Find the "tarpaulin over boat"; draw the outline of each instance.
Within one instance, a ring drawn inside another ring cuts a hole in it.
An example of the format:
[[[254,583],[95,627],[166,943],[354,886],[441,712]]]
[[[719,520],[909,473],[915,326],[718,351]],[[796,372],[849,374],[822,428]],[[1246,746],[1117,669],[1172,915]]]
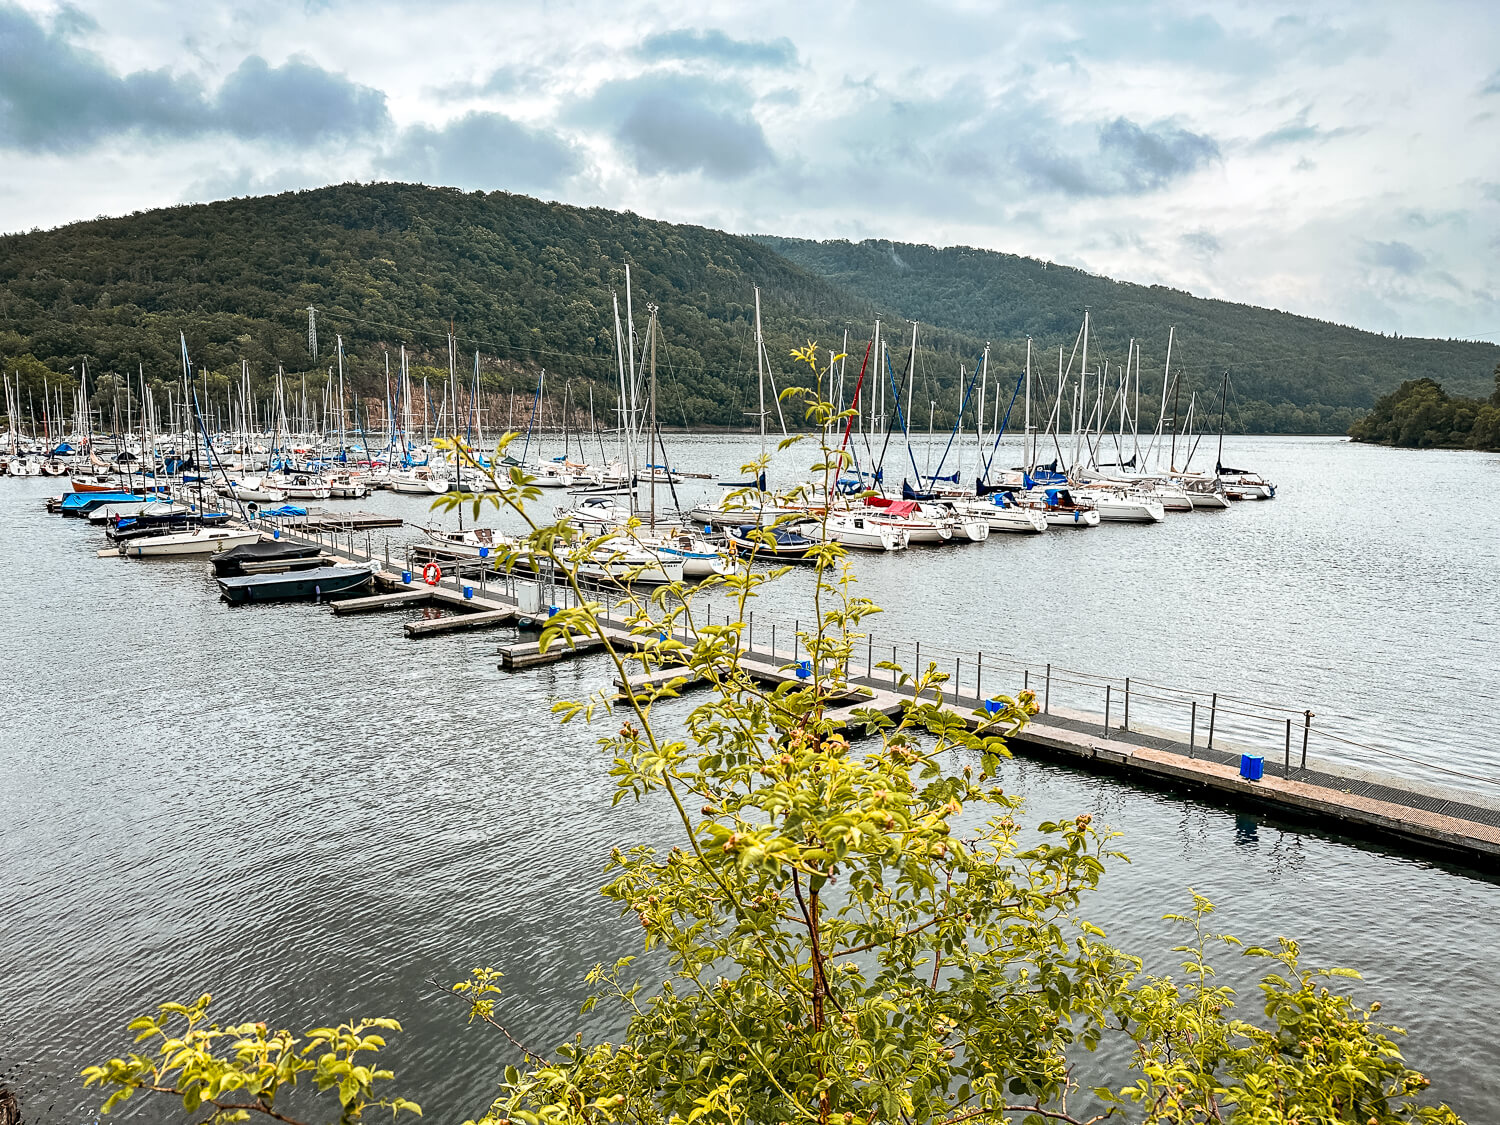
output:
[[[896,516],[906,517],[918,512],[918,503],[908,500],[893,500],[882,497],[871,497],[867,503],[872,507],[883,509]]]

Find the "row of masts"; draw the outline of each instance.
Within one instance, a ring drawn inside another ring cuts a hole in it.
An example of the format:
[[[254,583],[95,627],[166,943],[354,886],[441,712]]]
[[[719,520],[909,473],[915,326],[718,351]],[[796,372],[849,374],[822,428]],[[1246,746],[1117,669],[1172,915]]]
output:
[[[342,451],[357,437],[360,449],[373,453],[371,438],[381,437],[392,462],[447,435],[482,448],[487,414],[481,382],[481,354],[474,351],[472,377],[459,378],[457,338],[451,327],[447,336],[448,371],[435,412],[429,377],[414,382],[405,345],[400,346],[395,369],[385,352],[385,397],[349,395],[341,335],[322,388],[309,387],[306,372],[292,385],[279,366],[268,398],[253,395],[248,362],[242,360],[238,380],[229,383],[221,403],[209,403],[205,371],[199,397],[186,365],[181,386],[166,385],[165,427],[145,371],[114,377],[103,402],[90,401],[87,364],[67,410],[62,386],[45,385],[40,415],[27,395],[31,437],[54,441],[96,434],[196,434],[196,417],[217,436],[228,434],[251,440],[269,434],[274,442],[336,441]],[[1033,468],[1044,459],[1093,470],[1161,464],[1167,471],[1182,471],[1190,461],[1197,418],[1196,391],[1181,413],[1181,379],[1171,368],[1176,328],[1170,331],[1155,424],[1143,429],[1141,345],[1132,338],[1123,364],[1090,363],[1091,316],[1087,310],[1071,351],[1060,344],[1055,386],[1034,373],[1033,340],[1027,337],[1024,369],[1007,399],[1005,377],[991,381],[989,344],[973,370],[959,366],[960,400],[951,435],[963,437],[971,426],[986,474],[991,466],[983,451],[987,430],[995,445],[1010,428],[1011,411],[1020,396],[1024,467]],[[911,449],[921,423],[914,415],[919,357],[919,325],[912,321],[906,369],[898,374],[882,323],[877,320],[856,381],[849,378],[849,334],[820,391],[838,411],[849,410],[844,442],[865,475],[878,475],[898,433],[915,476],[933,478],[946,466],[930,461],[936,441],[936,399],[929,399],[927,464],[919,468]],[[665,458],[659,427],[656,362],[659,330],[657,308],[651,305],[644,337],[635,330],[630,270],[627,264],[623,326],[618,296],[614,297],[617,434],[627,475],[655,477]],[[764,445],[773,408],[782,433],[788,431],[762,325],[761,292],[754,289],[754,338],[758,399],[754,417]],[[582,421],[566,385],[550,429],[564,433],[564,459],[570,458],[575,435],[584,458]],[[546,371],[542,370],[531,404],[525,407],[523,462],[530,459],[532,437],[547,431]],[[19,374],[4,380],[10,442],[25,435]],[[511,390],[506,429],[521,430],[515,391]],[[588,435],[603,437],[594,417],[593,384],[589,384]],[[1033,425],[1034,398],[1046,422]]]

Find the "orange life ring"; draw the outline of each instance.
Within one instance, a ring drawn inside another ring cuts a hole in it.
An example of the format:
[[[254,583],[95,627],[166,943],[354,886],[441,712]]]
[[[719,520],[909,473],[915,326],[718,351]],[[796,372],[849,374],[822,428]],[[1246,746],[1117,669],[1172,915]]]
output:
[[[422,574],[423,581],[430,586],[435,586],[441,581],[442,575],[441,567],[434,562],[430,562],[423,567]]]

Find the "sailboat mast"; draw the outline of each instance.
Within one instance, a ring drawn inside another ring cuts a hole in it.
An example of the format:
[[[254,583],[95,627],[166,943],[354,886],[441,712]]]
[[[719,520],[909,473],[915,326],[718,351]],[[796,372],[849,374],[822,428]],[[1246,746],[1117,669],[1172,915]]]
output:
[[[1032,369],[1032,338],[1028,336],[1027,341],[1025,376],[1023,462],[1028,473],[1034,468],[1035,459],[1034,452],[1034,441],[1030,416]]]
[[[766,413],[764,387],[765,378],[763,357],[764,353],[761,316],[760,291],[758,285],[754,290],[755,314],[755,343],[757,358],[759,409],[760,454],[763,459],[766,454]]]
[[[1225,368],[1221,390],[1221,414],[1218,439],[1218,448],[1216,458],[1216,475],[1222,474],[1223,470],[1222,461],[1222,452],[1226,418],[1227,414],[1227,384],[1229,372]]]
[[[635,438],[634,430],[639,424],[638,380],[636,370],[634,348],[633,304],[630,265],[625,265],[626,311],[626,351],[628,363],[628,373],[629,411],[628,420],[631,432],[626,441],[633,442]]]
[[[629,419],[627,411],[629,401],[625,353],[626,341],[622,338],[618,294],[612,294],[619,386],[619,400],[618,418],[622,452],[625,460],[627,486],[632,515],[635,507],[635,477],[631,444],[628,432]]]
[[[649,384],[650,416],[648,441],[654,441],[657,427],[656,333],[657,329],[657,306],[648,304],[650,318],[648,324],[649,364]],[[656,524],[656,470],[650,467],[652,463],[648,458],[647,464],[649,473],[650,528],[654,531]],[[648,443],[648,453],[651,447]]]

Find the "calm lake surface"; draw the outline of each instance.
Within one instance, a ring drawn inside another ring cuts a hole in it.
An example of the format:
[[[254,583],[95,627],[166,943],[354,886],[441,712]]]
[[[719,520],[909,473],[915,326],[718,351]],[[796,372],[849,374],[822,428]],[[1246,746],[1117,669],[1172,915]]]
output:
[[[596,657],[511,676],[498,670],[495,649],[515,634],[505,630],[408,642],[399,625],[421,611],[338,619],[311,605],[225,607],[203,561],[95,559],[102,533],[43,513],[40,502],[56,482],[0,480],[0,559],[9,578],[0,661],[0,1075],[11,1072],[31,1120],[76,1121],[98,1103],[73,1077],[81,1066],[125,1048],[124,1023],[159,1002],[213,991],[219,1016],[300,1025],[367,1014],[400,1018],[389,1060],[429,1120],[462,1120],[483,1110],[511,1053],[442,992],[478,964],[506,970],[508,1026],[537,1046],[619,1031],[611,1012],[578,1015],[588,967],[638,950],[638,935],[596,894],[603,859],[613,845],[666,839],[672,826],[654,804],[611,807],[606,768],[589,729],[555,726],[547,705],[603,687],[609,675]],[[912,642],[992,654],[1309,708],[1329,727],[1402,759],[1348,747],[1318,751],[1493,796],[1500,767],[1493,717],[1500,694],[1500,458],[1476,454],[1377,450],[1330,439],[1235,439],[1225,459],[1263,471],[1280,486],[1277,500],[1129,525],[854,560],[863,592],[886,608],[872,628],[881,645]],[[1219,903],[1219,927],[1250,942],[1299,937],[1309,963],[1356,966],[1367,978],[1355,990],[1413,1033],[1406,1054],[1471,1122],[1492,1121],[1500,1090],[1492,1011],[1500,1000],[1500,874],[1454,868],[1020,759],[1003,766],[1006,789],[1026,795],[1034,819],[1093,812],[1121,832],[1132,863],[1113,869],[1084,912],[1117,943],[1169,972],[1175,935],[1159,916],[1187,906],[1189,886]],[[732,475],[757,447],[754,438],[695,435],[669,442],[682,468]],[[806,577],[788,576],[761,603],[766,620],[806,613]],[[429,519],[423,499],[385,494],[343,506]],[[797,447],[778,457],[772,484],[813,458]],[[682,500],[721,491],[694,481]],[[1224,964],[1231,981],[1250,982],[1242,966]]]

